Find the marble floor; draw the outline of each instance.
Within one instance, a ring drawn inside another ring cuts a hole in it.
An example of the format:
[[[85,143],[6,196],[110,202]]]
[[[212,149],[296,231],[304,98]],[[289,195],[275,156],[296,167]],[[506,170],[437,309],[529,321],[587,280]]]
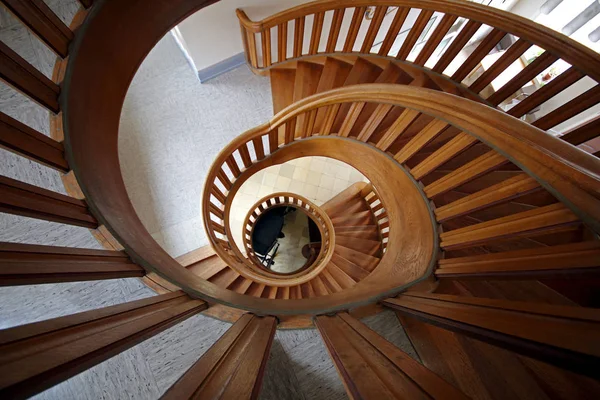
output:
[[[214,157],[223,145],[245,130],[263,122],[272,115],[269,81],[251,74],[247,67],[241,67],[205,84],[200,85],[168,34],[152,52],[137,74],[126,101],[120,127],[120,159],[129,193],[141,218],[155,238],[172,254],[183,253],[203,244],[199,205],[204,176]],[[227,330],[230,325],[203,315],[197,315],[36,396],[37,399],[156,399]],[[0,287],[0,329],[126,302],[156,295],[136,278],[127,279],[10,287]],[[318,334],[314,329],[277,331],[273,344],[260,399],[346,399],[343,386]],[[100,248],[88,230],[0,213],[0,241],[92,248]],[[0,7],[0,39],[49,76],[55,59],[48,49]],[[0,174],[62,193],[64,189],[58,173],[0,148]],[[0,111],[48,135],[48,113],[4,84],[0,84]],[[388,311],[363,320],[366,324],[415,357],[414,351],[393,313]],[[45,0],[67,23],[78,8],[77,0]]]

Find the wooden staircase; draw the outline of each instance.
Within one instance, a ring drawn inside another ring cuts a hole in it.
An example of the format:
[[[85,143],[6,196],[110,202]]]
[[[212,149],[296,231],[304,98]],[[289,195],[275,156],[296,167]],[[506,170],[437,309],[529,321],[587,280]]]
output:
[[[103,251],[8,243],[0,243],[0,285],[38,284],[142,276],[162,293],[149,298],[0,330],[0,395],[7,399],[33,396],[198,313],[226,304],[240,311],[235,324],[164,394],[168,398],[257,398],[279,316],[305,314],[313,320],[351,398],[526,398],[585,399],[599,396],[600,324],[597,308],[597,275],[600,265],[600,165],[597,158],[573,147],[597,137],[597,119],[555,139],[544,132],[597,104],[600,57],[567,38],[508,13],[461,1],[321,1],[305,4],[255,23],[239,12],[249,65],[258,73],[270,74],[276,115],[272,120],[241,135],[222,151],[210,172],[203,201],[204,222],[212,245],[174,260],[154,242],[135,214],[121,178],[116,147],[120,108],[133,74],[158,37],[211,1],[79,1],[85,7],[69,28],[40,0],[4,0],[0,1],[59,56],[52,81],[3,44],[0,48],[0,77],[53,113],[53,140],[1,113],[0,145],[63,173],[70,197],[7,178],[0,178],[0,212],[89,228],[109,250]],[[232,199],[242,182],[263,167],[306,155],[330,156],[354,165],[370,179],[371,185],[350,187],[323,206],[336,231],[335,253],[320,275],[299,286],[266,286],[243,277],[237,269],[242,261],[231,245],[226,219]],[[423,363],[415,361],[345,311],[360,304],[378,304],[397,312]],[[493,109],[559,58],[574,66],[506,113]],[[516,119],[586,76],[596,85],[529,125]],[[484,88],[534,42],[546,51],[496,93],[483,97]],[[463,80],[507,32],[519,37],[502,58],[467,87]],[[492,28],[458,68],[445,76],[446,69],[484,23]],[[431,68],[424,66],[459,16],[467,24]],[[409,57],[433,12],[445,14],[412,62]],[[420,7],[419,15],[396,54],[389,53],[412,7]],[[395,11],[376,55],[372,49],[390,7]],[[363,37],[359,35],[367,6],[375,12]],[[345,13],[352,14],[348,31],[340,34]],[[319,50],[326,21],[331,26]],[[313,22],[311,30],[304,28],[309,15]],[[288,38],[288,24],[297,27]]]
[[[277,286],[264,284],[242,276],[218,257],[209,245],[176,258],[184,267],[203,279],[222,287],[242,294],[271,299],[299,299],[326,296],[352,287],[375,270],[383,253],[380,228],[369,204],[362,193],[371,193],[368,183],[357,183],[343,191],[325,203],[321,207],[331,219],[335,229],[336,243],[333,255],[330,261],[320,274],[308,282],[299,285]]]

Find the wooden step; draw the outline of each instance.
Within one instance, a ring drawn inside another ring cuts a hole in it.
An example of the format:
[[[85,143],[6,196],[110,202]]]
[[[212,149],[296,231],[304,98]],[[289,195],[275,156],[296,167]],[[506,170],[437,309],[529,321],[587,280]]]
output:
[[[438,278],[455,278],[459,279],[470,278],[490,278],[495,277],[524,279],[530,277],[566,276],[566,274],[576,274],[590,269],[597,270],[600,266],[600,241],[594,240],[585,242],[532,249],[521,250],[475,256],[439,260],[439,268],[434,272]]]
[[[258,398],[273,338],[276,332],[277,320],[273,317],[260,317],[250,314],[245,314],[181,377],[173,385],[164,395],[163,399],[218,398],[233,398],[237,399],[246,398]]]
[[[191,251],[175,258],[182,266],[186,267],[190,267],[194,264],[202,261],[206,259],[215,255],[216,254],[214,250],[211,245],[207,245]]]
[[[378,240],[370,240],[362,238],[356,238],[341,236],[336,235],[336,243],[345,247],[350,248],[363,253],[379,257],[381,250],[381,242]]]
[[[357,282],[365,278],[369,275],[370,271],[365,269],[343,257],[338,254],[333,253],[330,263],[332,263],[340,269],[355,281]]]
[[[136,277],[143,277],[145,273],[144,269],[132,262],[125,252],[117,251],[97,250],[62,247],[0,242],[0,286],[25,285],[60,282],[80,281]]]
[[[336,228],[336,237],[339,236],[364,238],[370,240],[379,240],[379,229],[377,225],[373,224],[374,225],[352,226],[342,226]]]
[[[334,316],[318,316],[315,320],[315,324],[339,373],[350,398],[357,399],[367,398],[378,399],[407,399],[436,398],[468,399],[461,392],[416,361],[353,317],[346,313],[340,313]]]
[[[227,267],[211,277],[209,281],[223,288],[227,288],[234,283],[240,274],[231,268]]]
[[[364,182],[359,182],[350,186],[343,191],[339,193],[321,206],[322,209],[331,217],[338,214],[343,212],[345,208],[344,207],[350,202],[357,199],[361,191],[367,184]]]
[[[219,256],[216,254],[199,262],[192,264],[188,267],[189,270],[203,279],[209,279],[221,271],[229,267],[225,263]]]
[[[524,391],[531,398],[546,398],[543,387],[536,382],[516,355],[508,351],[420,321],[414,318],[399,316],[400,321],[424,366],[428,368],[445,380],[455,386],[473,399],[509,399],[520,398]]]
[[[343,86],[347,86],[365,83],[373,83],[382,73],[383,69],[376,65],[362,58],[358,58],[354,64]],[[331,132],[335,133],[339,132],[346,117],[350,109],[351,105],[347,103],[343,103],[339,108],[333,124]]]
[[[338,261],[338,257],[352,263],[353,264],[368,272],[374,271],[379,262],[379,258],[377,257],[362,253],[353,249],[347,248],[340,245],[336,244],[334,252],[332,259],[334,262]]]
[[[441,247],[447,250],[468,247],[496,240],[525,236],[532,236],[558,228],[565,226],[572,226],[580,223],[579,218],[568,209],[561,203],[555,204],[485,222],[443,233],[440,235],[441,243]]]
[[[271,86],[273,107],[274,113],[276,114],[294,102],[294,86],[296,74],[296,69],[291,69],[275,68],[270,71]]]
[[[337,88],[343,86],[352,68],[352,64],[333,58],[327,56],[319,81],[316,92],[319,93]],[[314,125],[313,132],[320,133],[326,118],[327,108],[321,108],[317,112]]]
[[[600,357],[600,350],[594,344],[594,336],[600,335],[600,318],[595,310],[581,307],[551,305],[527,302],[412,292],[401,295],[394,299],[383,300],[383,304],[396,310],[407,316],[417,317],[427,322],[433,322],[437,325],[473,337],[483,339],[491,343],[588,376],[597,378],[599,373],[594,367]]]
[[[192,299],[184,293],[180,291],[158,296],[153,296],[139,300],[18,326],[0,331],[0,396],[7,399],[28,398],[84,371],[145,340],[149,337],[173,326],[206,309],[207,305],[204,301]]]
[[[371,224],[374,222],[372,213],[370,210],[366,210],[357,213],[349,214],[332,218],[332,222],[334,227],[341,226],[359,226]]]
[[[351,287],[355,285],[357,281],[350,276],[340,268],[331,261],[326,267],[326,269],[330,274],[335,281],[342,289],[346,289]]]
[[[522,173],[512,178],[467,196],[436,209],[435,213],[438,221],[441,222],[451,218],[466,214],[509,200],[538,189],[540,187],[536,180],[527,175]]]

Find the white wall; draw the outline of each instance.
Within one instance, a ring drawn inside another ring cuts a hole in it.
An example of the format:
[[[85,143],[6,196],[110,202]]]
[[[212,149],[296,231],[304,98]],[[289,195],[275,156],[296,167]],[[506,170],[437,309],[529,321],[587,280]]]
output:
[[[201,70],[242,52],[243,48],[239,24],[235,12],[236,8],[242,8],[252,20],[259,20],[276,13],[309,1],[303,0],[221,0],[221,1],[202,9],[185,20],[178,26],[185,43],[187,50],[198,70]]]

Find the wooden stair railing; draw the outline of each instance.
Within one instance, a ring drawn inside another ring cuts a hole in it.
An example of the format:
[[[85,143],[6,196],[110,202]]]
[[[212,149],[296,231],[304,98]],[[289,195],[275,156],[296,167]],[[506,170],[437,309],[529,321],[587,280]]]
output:
[[[570,87],[577,93],[578,84],[585,82],[586,89],[564,105],[538,118],[533,124],[543,130],[549,130],[600,103],[600,59],[594,51],[559,33],[514,14],[472,2],[453,0],[446,1],[432,0],[421,1],[403,0],[364,0],[358,1],[320,0],[300,5],[278,13],[259,21],[251,21],[243,10],[237,10],[248,63],[255,72],[260,73],[303,60],[321,63],[324,56],[337,57],[375,55],[405,62],[443,76],[450,81],[475,95],[482,94],[489,105],[496,106],[515,95],[521,88],[557,62],[565,62],[572,66],[546,84],[536,86],[536,91],[506,112],[519,119]],[[491,95],[486,88],[515,61],[520,59],[533,45],[540,48],[541,55]],[[564,134],[563,139],[577,145],[591,140],[598,136],[597,121],[593,119],[583,122],[576,134]],[[514,43],[480,77],[475,74],[479,63],[502,42],[510,38]],[[460,30],[458,34],[438,52],[434,52],[448,33]],[[365,17],[367,6],[375,10],[370,21]],[[345,37],[341,35],[344,20],[349,24]],[[466,55],[460,65],[456,62],[461,51]],[[312,30],[303,28],[312,23]],[[409,26],[401,32],[403,25]],[[419,13],[415,20],[413,13]]]
[[[276,278],[282,278],[281,286],[294,286],[311,280],[321,273],[331,258],[334,250],[335,242],[335,231],[330,218],[317,206],[302,196],[287,192],[280,192],[265,196],[251,206],[244,220],[242,235],[242,247],[251,264],[253,270],[261,274]],[[291,206],[302,210],[311,218],[319,230],[321,237],[320,247],[316,258],[298,272],[283,275],[267,272],[253,250],[252,241],[255,224],[262,214],[275,207]],[[257,280],[254,282],[269,283],[262,280]]]
[[[596,309],[481,298],[473,298],[460,296],[411,292],[383,301],[384,305],[400,312],[405,315],[509,349],[550,363],[597,379],[599,375],[600,351],[597,338],[600,333],[600,319]]]
[[[385,252],[389,242],[389,218],[386,210],[376,190],[372,184],[368,184],[360,193],[363,198],[367,201],[376,220],[379,229],[380,239],[382,246],[382,251]]]

